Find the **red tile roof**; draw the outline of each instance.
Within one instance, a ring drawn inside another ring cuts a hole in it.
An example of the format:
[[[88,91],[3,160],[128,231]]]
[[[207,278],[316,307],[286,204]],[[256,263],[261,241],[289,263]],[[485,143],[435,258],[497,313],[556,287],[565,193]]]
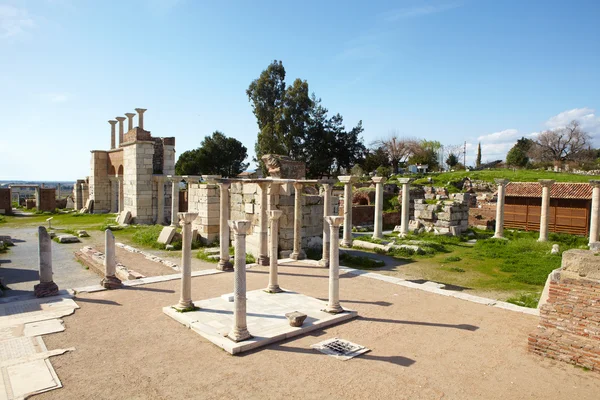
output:
[[[592,186],[587,183],[562,183],[554,183],[551,188],[550,195],[551,198],[562,199],[592,199]],[[510,182],[506,187],[506,191],[505,196],[518,197],[535,197],[540,198],[542,195],[542,186],[536,182]]]

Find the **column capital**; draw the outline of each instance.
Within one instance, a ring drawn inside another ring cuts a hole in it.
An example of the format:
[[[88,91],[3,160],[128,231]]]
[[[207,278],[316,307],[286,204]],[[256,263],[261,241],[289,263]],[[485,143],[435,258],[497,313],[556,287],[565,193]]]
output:
[[[201,175],[202,179],[206,182],[210,184],[214,184],[217,183],[217,179],[221,179],[221,175]]]
[[[120,122],[122,123],[123,122],[126,120],[126,117],[116,117],[115,119]]]
[[[108,122],[113,128],[117,123],[119,121],[115,120],[109,120]]]
[[[181,226],[185,225],[189,225],[191,223],[197,218],[198,214],[199,213],[180,212],[178,213],[177,213],[179,220],[179,222]]]
[[[325,219],[330,226],[338,227],[343,223],[344,217],[342,216],[326,216]]]
[[[230,220],[229,219],[228,224],[231,230],[233,230],[234,234],[239,235],[247,235],[251,225],[250,221],[246,220]]]
[[[217,182],[221,190],[226,190],[231,186],[231,182],[227,181],[219,181],[221,182]]]
[[[351,184],[357,181],[358,179],[357,177],[353,176],[349,175],[351,176],[338,176],[338,180],[343,183],[346,184]]]
[[[146,111],[148,110],[146,109],[140,108],[136,108],[134,109],[138,114],[142,114]]]
[[[590,180],[589,183],[592,187],[596,188],[600,187],[600,180]]]
[[[398,181],[401,184],[409,184],[413,182],[415,180],[412,178],[399,178]]]
[[[542,187],[551,187],[555,182],[555,180],[547,179],[539,179],[538,181]]]
[[[372,177],[372,180],[375,184],[386,183],[384,182],[388,179],[384,177],[379,177],[375,176],[377,177]]]
[[[506,186],[510,181],[509,179],[505,179],[498,178],[494,179],[495,183],[500,186]]]
[[[271,221],[276,220],[278,220],[281,216],[283,212],[280,210],[271,210],[269,213],[269,218]]]
[[[137,114],[135,113],[124,113],[124,115],[128,118],[132,118]]]

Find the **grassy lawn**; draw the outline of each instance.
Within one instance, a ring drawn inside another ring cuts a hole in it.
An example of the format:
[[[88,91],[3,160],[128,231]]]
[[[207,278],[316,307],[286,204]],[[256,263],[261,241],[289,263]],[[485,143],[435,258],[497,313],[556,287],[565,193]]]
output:
[[[111,214],[80,214],[76,213],[62,214],[55,214],[45,213],[43,214],[35,214],[28,216],[4,216],[3,220],[0,220],[0,227],[6,228],[15,227],[24,227],[49,226],[46,221],[49,217],[53,218],[51,222],[53,227],[61,228],[91,230],[100,229],[109,224],[115,224],[115,216]]]
[[[590,179],[598,179],[598,176],[572,174],[563,172],[559,173],[548,171],[534,170],[492,169],[494,170],[470,171],[471,172],[461,171],[449,172],[428,174],[426,178],[416,179],[415,184],[428,184],[428,177],[432,177],[432,184],[438,186],[445,186],[449,182],[462,180],[466,177],[472,180],[480,180],[489,182],[493,182],[495,178],[507,178],[514,182],[535,182],[539,179],[553,179],[559,182],[583,182],[588,183]]]

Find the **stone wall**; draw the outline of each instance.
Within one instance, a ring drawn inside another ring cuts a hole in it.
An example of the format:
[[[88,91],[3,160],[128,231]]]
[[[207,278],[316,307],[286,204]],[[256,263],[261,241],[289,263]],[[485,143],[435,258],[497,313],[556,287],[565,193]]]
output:
[[[424,225],[426,230],[435,230],[437,233],[459,235],[468,228],[469,206],[468,207],[469,193],[451,194],[450,200],[441,200],[434,204],[426,204],[424,200],[420,199],[415,199],[415,209],[414,214],[415,220]]]
[[[469,226],[476,227],[480,229],[494,229],[495,225],[496,211],[496,204],[479,204],[478,206],[469,209]]]
[[[124,198],[123,210],[131,212],[134,224],[150,224],[154,223],[155,216],[153,212],[153,194],[155,185],[153,181],[153,165],[154,141],[136,141],[123,144],[124,164],[123,198]]]
[[[562,265],[560,269],[553,271],[549,277],[547,302],[540,307],[540,321],[536,330],[528,336],[528,350],[539,355],[587,368],[600,373],[600,259],[594,251],[584,250],[570,250],[563,253]]]
[[[91,173],[89,180],[89,197],[84,198],[87,200],[88,198],[94,200],[94,213],[104,213],[109,212],[111,207],[110,200],[111,187],[108,177],[108,155],[106,151],[92,151],[91,164]],[[85,200],[83,204],[85,205]]]
[[[198,213],[198,217],[192,222],[192,229],[197,230],[199,235],[205,243],[211,243],[216,241],[219,237],[220,205],[219,189],[218,185],[206,184],[189,184],[187,193],[188,197],[188,212]],[[183,194],[183,192],[180,192],[180,199]]]
[[[352,205],[352,222],[353,226],[370,226],[374,225],[375,205]],[[340,207],[339,213],[343,216],[343,208]]]
[[[56,205],[56,188],[40,188],[39,191],[40,198],[39,201],[39,211],[53,211],[57,208]]]
[[[11,192],[11,188],[0,188],[0,214],[11,214],[12,212]]]

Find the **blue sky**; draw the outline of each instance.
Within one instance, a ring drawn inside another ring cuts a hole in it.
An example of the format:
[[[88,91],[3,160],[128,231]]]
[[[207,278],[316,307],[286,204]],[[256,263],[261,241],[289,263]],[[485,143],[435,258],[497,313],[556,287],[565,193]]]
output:
[[[110,126],[107,121],[139,107],[146,108],[145,127],[155,136],[176,136],[178,153],[198,147],[203,137],[217,129],[242,141],[252,155],[258,127],[244,90],[273,59],[283,60],[289,84],[296,78],[303,78],[331,112],[342,114],[349,129],[362,119],[366,144],[395,132],[402,136],[438,140],[449,146],[468,141],[468,160],[474,160],[478,140],[482,143],[484,161],[502,158],[519,137],[562,125],[577,117],[600,146],[600,53],[600,1],[433,0],[429,1],[310,1],[296,2],[160,0],[113,1],[57,0],[0,0],[0,179],[72,180],[89,175],[90,150],[110,147]]]

